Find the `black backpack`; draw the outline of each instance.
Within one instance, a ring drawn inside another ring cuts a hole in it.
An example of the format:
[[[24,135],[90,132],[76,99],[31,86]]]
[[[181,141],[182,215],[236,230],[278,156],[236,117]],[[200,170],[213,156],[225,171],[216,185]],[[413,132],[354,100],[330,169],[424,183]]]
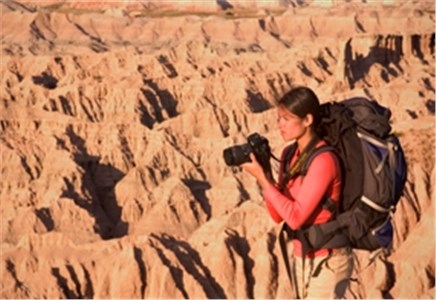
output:
[[[352,98],[338,102],[330,102],[321,105],[321,113],[322,119],[318,135],[326,141],[328,145],[317,148],[311,151],[301,168],[301,175],[305,175],[308,167],[315,156],[325,151],[333,151],[339,157],[342,167],[343,190],[339,208],[333,209],[335,207],[327,197],[323,203],[323,207],[332,211],[334,219],[324,224],[319,224],[310,226],[297,231],[288,232],[291,237],[301,239],[304,253],[323,248],[334,248],[348,246],[358,249],[374,250],[390,246],[393,238],[393,229],[391,221],[392,214],[403,192],[407,175],[407,167],[404,154],[397,136],[391,132],[390,120],[391,114],[389,109],[380,105],[375,101],[364,98]],[[296,146],[291,144],[285,152],[285,167],[289,165],[289,160],[295,150]],[[286,224],[284,230],[290,231]],[[282,182],[281,187],[286,183]]]

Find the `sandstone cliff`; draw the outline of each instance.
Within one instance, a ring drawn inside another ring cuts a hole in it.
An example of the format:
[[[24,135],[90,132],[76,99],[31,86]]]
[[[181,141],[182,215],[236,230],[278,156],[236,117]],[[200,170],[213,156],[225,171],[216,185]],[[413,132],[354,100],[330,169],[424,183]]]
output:
[[[268,218],[258,187],[252,178],[237,168],[229,168],[224,163],[221,152],[228,146],[244,142],[249,133],[258,132],[269,139],[277,156],[284,145],[276,130],[275,98],[292,86],[305,84],[317,91],[322,102],[360,95],[370,97],[391,108],[393,115],[393,128],[401,136],[410,169],[405,193],[395,215],[395,240],[393,254],[363,269],[368,253],[357,253],[362,271],[358,271],[350,294],[362,298],[433,298],[435,266],[434,186],[435,40],[433,3],[424,1],[385,1],[391,4],[337,3],[327,7],[308,1],[278,1],[271,7],[260,7],[261,1],[220,1],[184,9],[158,6],[158,1],[125,1],[124,5],[62,1],[50,1],[41,6],[31,2],[6,0],[1,2],[0,136],[1,166],[0,196],[1,206],[1,298],[288,298],[289,287],[281,259],[277,239],[278,226]]]

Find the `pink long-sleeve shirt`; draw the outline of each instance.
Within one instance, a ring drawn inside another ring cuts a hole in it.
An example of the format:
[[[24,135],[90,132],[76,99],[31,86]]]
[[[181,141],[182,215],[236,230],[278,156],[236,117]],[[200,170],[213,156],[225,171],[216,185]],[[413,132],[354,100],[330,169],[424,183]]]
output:
[[[270,215],[274,221],[279,222],[285,221],[290,228],[294,230],[299,229],[307,225],[325,223],[330,219],[331,215],[330,211],[322,208],[321,201],[326,196],[338,203],[341,191],[341,174],[339,162],[334,154],[330,152],[323,152],[315,157],[311,163],[305,176],[299,176],[289,181],[282,194],[273,183],[263,190],[263,195]],[[294,241],[294,254],[298,256],[302,256],[302,249],[301,242],[296,239]],[[316,256],[326,255],[329,252],[325,249],[321,249],[309,254]],[[291,166],[297,159],[300,151],[297,149],[290,162]],[[324,140],[317,143],[317,147],[325,144]],[[284,175],[279,173],[279,181]],[[285,151],[282,154],[283,161]]]

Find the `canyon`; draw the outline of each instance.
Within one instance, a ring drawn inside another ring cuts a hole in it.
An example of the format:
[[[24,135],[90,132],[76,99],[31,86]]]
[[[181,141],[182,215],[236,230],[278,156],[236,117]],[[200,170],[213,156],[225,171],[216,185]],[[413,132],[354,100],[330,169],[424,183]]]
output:
[[[274,154],[278,156],[285,145],[277,129],[275,102],[284,92],[297,85],[306,85],[316,91],[322,103],[357,96],[368,97],[391,109],[393,130],[399,137],[406,154],[408,173],[406,188],[394,215],[395,237],[392,252],[366,266],[370,253],[356,250],[357,265],[349,298],[394,299],[434,298],[435,250],[435,168],[435,7],[431,1],[377,1],[349,2],[327,1],[322,5],[316,1],[272,1],[270,7],[263,1],[186,1],[183,7],[174,2],[145,1],[95,2],[55,1],[34,2],[5,0],[1,2],[0,135],[1,165],[0,197],[1,217],[0,298],[254,298],[273,299],[289,298],[290,288],[282,260],[277,238],[280,227],[268,217],[260,189],[254,179],[237,167],[228,167],[223,160],[223,150],[229,146],[245,143],[247,135],[256,132],[268,138]]]

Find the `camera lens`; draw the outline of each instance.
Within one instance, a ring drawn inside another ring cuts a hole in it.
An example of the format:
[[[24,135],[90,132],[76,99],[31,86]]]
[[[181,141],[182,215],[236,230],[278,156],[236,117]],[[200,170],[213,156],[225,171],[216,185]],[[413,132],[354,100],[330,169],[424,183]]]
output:
[[[223,151],[224,160],[228,166],[238,166],[246,162],[250,161],[249,155],[250,151],[250,147],[247,143],[243,145],[239,145],[233,146],[228,148]]]
[[[232,148],[228,148],[223,151],[223,154],[226,165],[230,166],[234,165],[234,157],[233,153]]]

